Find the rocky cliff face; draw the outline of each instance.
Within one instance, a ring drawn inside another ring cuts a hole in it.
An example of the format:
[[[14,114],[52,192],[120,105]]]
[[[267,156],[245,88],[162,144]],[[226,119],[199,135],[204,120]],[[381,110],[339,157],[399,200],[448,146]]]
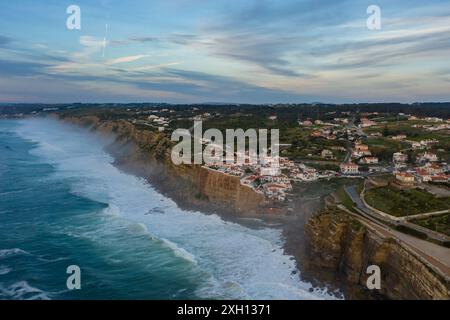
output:
[[[171,160],[170,153],[172,142],[164,134],[138,129],[130,123],[125,121],[101,121],[97,118],[92,116],[85,117],[67,117],[63,119],[73,124],[89,128],[102,135],[108,136],[115,135],[115,142],[110,146],[108,151],[114,156],[118,165],[123,169],[146,177],[155,187],[173,198],[180,204],[186,207],[198,209],[219,210],[232,214],[236,214],[244,216],[266,213],[266,203],[265,196],[240,183],[240,177],[228,175],[196,165],[174,165]]]
[[[321,284],[326,283],[342,289],[347,298],[437,299],[449,299],[449,285],[413,255],[393,240],[385,239],[367,229],[357,221],[344,212],[328,208],[309,219],[304,228],[305,239],[296,234],[301,232],[301,228],[292,222],[293,228],[289,232],[289,239],[302,239],[291,243],[290,253],[295,255],[301,264],[302,274],[310,280],[319,279]],[[101,135],[108,137],[115,134],[115,140],[108,149],[116,160],[117,165],[122,169],[148,178],[157,189],[173,198],[180,206],[212,212],[216,209],[225,212],[242,216],[269,212],[263,195],[240,183],[240,179],[198,166],[181,165],[176,167],[172,162],[169,154],[171,142],[165,135],[138,129],[127,121],[102,121],[92,116],[84,117],[65,117],[65,121],[94,130]],[[381,268],[382,278],[380,292],[371,292],[366,289],[367,266],[376,264]]]
[[[311,258],[307,260],[308,268],[315,268],[329,272],[331,276],[337,274],[339,279],[348,288],[353,286],[352,290],[347,290],[349,297],[358,298],[367,294],[374,297],[383,297],[393,299],[450,299],[450,287],[448,282],[429,268],[420,260],[394,240],[382,237],[368,229],[346,213],[335,208],[328,208],[310,219],[305,228],[307,255]],[[381,290],[369,292],[366,287],[367,275],[366,270],[369,265],[378,265],[381,270]]]

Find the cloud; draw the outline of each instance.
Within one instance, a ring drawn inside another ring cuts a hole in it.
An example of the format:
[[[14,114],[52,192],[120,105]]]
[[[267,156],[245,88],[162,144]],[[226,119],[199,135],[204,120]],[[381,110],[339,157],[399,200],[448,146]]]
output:
[[[131,42],[139,42],[143,43],[150,42],[155,42],[159,41],[159,38],[157,37],[145,36],[147,37],[130,37],[128,40]]]
[[[12,41],[13,43],[13,39],[9,37],[0,35],[0,47],[4,47],[11,43]]]
[[[150,43],[156,43],[161,41],[162,40],[158,37],[150,36],[134,36],[124,39],[118,39],[112,40],[111,39],[110,44],[114,46],[124,46],[129,45],[135,43],[139,43],[143,44]]]
[[[286,36],[256,35],[248,33],[247,34],[227,35],[217,38],[214,45],[209,48],[211,54],[220,57],[244,62],[250,64],[256,65],[262,69],[274,74],[290,77],[301,77],[306,75],[295,68],[290,61],[286,58],[289,52],[294,51],[300,40],[296,37],[290,36]]]
[[[117,64],[133,62],[149,56],[150,55],[135,55],[133,56],[127,56],[114,59],[111,59],[106,62],[107,65],[113,65]]]
[[[48,32],[48,38],[37,40],[24,32],[19,41],[4,35],[0,36],[0,74],[6,79],[35,79],[36,83],[64,83],[66,88],[88,86],[92,88],[102,87],[98,95],[106,94],[105,87],[116,88],[140,95],[144,92],[156,92],[170,98],[175,96],[197,101],[271,102],[284,101],[352,101],[373,97],[409,99],[411,92],[433,94],[450,97],[447,89],[449,76],[448,71],[443,71],[448,61],[447,55],[450,50],[450,14],[443,0],[433,0],[425,6],[420,0],[403,0],[395,2],[380,0],[383,23],[381,31],[371,32],[365,26],[367,1],[303,0],[285,0],[281,2],[268,0],[231,1],[221,0],[212,1],[186,0],[158,4],[138,2],[128,5],[121,5],[112,0],[100,0],[102,5],[94,5],[86,13],[86,22],[82,30],[100,30],[95,36],[56,32],[49,21],[39,22],[39,27]],[[107,16],[115,19],[115,39],[103,41],[103,21],[91,22],[97,18]],[[102,53],[106,46],[114,46],[106,51],[110,56],[105,60]],[[12,21],[12,28],[21,28]],[[43,43],[45,47],[36,44]]]
[[[0,60],[0,76],[12,76],[16,77],[35,76],[35,75],[45,73],[45,69],[51,65],[41,63],[37,63],[21,61]]]
[[[94,54],[99,52],[109,43],[101,39],[90,36],[80,36],[79,40],[80,46],[81,44],[84,48],[80,51],[73,54],[74,59],[75,58],[82,59],[86,59],[93,55]]]

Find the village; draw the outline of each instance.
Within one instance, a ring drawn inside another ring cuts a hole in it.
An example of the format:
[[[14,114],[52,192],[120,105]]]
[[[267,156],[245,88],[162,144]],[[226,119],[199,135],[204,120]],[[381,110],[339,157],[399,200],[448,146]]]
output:
[[[286,200],[293,189],[293,184],[301,182],[311,182],[323,179],[340,178],[364,178],[373,175],[391,175],[396,183],[400,186],[409,188],[427,183],[446,183],[450,182],[449,165],[435,153],[428,150],[440,142],[435,139],[424,139],[417,141],[412,141],[404,134],[397,134],[387,138],[396,141],[400,141],[410,145],[403,150],[392,153],[390,161],[381,161],[378,157],[373,155],[368,144],[361,143],[363,139],[369,139],[381,136],[379,132],[367,134],[362,130],[376,126],[378,123],[363,117],[358,125],[351,125],[349,118],[341,118],[328,123],[317,121],[313,122],[309,120],[300,121],[298,125],[307,127],[320,125],[322,129],[312,131],[310,137],[322,137],[328,140],[336,140],[344,134],[351,143],[351,147],[345,148],[339,145],[325,148],[320,151],[320,157],[328,161],[336,161],[335,151],[346,152],[344,159],[339,165],[339,170],[320,170],[301,162],[292,160],[281,156],[275,159],[268,157],[261,159],[256,163],[252,165],[247,152],[245,163],[241,165],[237,164],[223,164],[205,165],[207,168],[231,175],[240,177],[242,184],[250,187],[263,194],[269,199],[282,202]],[[424,128],[429,131],[448,130],[450,126],[449,121],[438,118],[424,118],[423,121],[437,123],[433,125],[411,126]],[[410,116],[409,121],[419,121],[418,117]],[[414,159],[409,159],[411,153],[408,151],[415,151]]]

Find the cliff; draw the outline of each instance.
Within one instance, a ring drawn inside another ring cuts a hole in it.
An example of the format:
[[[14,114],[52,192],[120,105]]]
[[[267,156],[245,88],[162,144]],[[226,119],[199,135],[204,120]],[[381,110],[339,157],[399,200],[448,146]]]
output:
[[[301,264],[302,276],[318,285],[339,288],[344,293],[346,298],[434,299],[449,299],[449,284],[443,280],[411,253],[392,239],[384,238],[366,227],[347,213],[330,206],[309,218],[305,225],[306,211],[317,210],[317,201],[300,198],[295,207],[300,209],[298,214],[285,216],[271,215],[266,216],[283,218],[283,230],[286,237],[286,251],[296,257],[297,263]],[[148,179],[155,188],[172,198],[183,208],[201,210],[205,212],[219,212],[242,216],[250,216],[274,211],[262,194],[256,192],[250,187],[242,185],[239,178],[199,166],[183,165],[176,166],[171,162],[170,153],[172,143],[166,135],[138,128],[126,121],[117,120],[101,120],[93,115],[81,117],[63,117],[64,121],[88,128],[108,138],[115,137],[108,149],[121,169]],[[369,265],[379,265],[382,275],[381,290],[376,292],[370,291],[365,287],[367,277],[366,270]]]
[[[133,124],[123,120],[111,121],[102,121],[94,116],[86,116],[82,117],[64,117],[63,120],[79,126],[85,127],[106,137],[114,135],[115,141],[109,146],[108,150],[114,157],[117,164],[124,170],[146,178],[160,191],[173,198],[177,203],[186,208],[210,211],[221,210],[219,211],[242,216],[247,216],[260,214],[268,212],[267,203],[264,195],[255,191],[250,187],[241,184],[239,177],[229,175],[196,165],[174,165],[170,156],[171,147],[173,143],[165,134],[136,128]]]
[[[338,280],[351,290],[346,290],[350,298],[360,298],[365,294],[376,298],[403,299],[450,299],[450,286],[448,282],[429,268],[424,263],[408,250],[391,238],[385,238],[363,225],[347,213],[333,207],[325,209],[318,214],[310,218],[305,227],[306,247],[306,253],[311,258],[306,261],[308,269],[319,269],[324,272],[328,272],[330,277],[337,275]],[[367,276],[366,271],[369,265],[378,265],[381,270],[381,290],[369,291],[366,287]]]

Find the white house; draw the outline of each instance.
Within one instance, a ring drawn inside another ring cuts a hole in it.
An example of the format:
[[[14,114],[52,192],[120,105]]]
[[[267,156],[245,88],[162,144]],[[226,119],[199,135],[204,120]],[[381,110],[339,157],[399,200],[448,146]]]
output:
[[[358,174],[359,172],[359,166],[356,164],[350,162],[348,163],[343,163],[340,165],[340,169],[343,174]]]

